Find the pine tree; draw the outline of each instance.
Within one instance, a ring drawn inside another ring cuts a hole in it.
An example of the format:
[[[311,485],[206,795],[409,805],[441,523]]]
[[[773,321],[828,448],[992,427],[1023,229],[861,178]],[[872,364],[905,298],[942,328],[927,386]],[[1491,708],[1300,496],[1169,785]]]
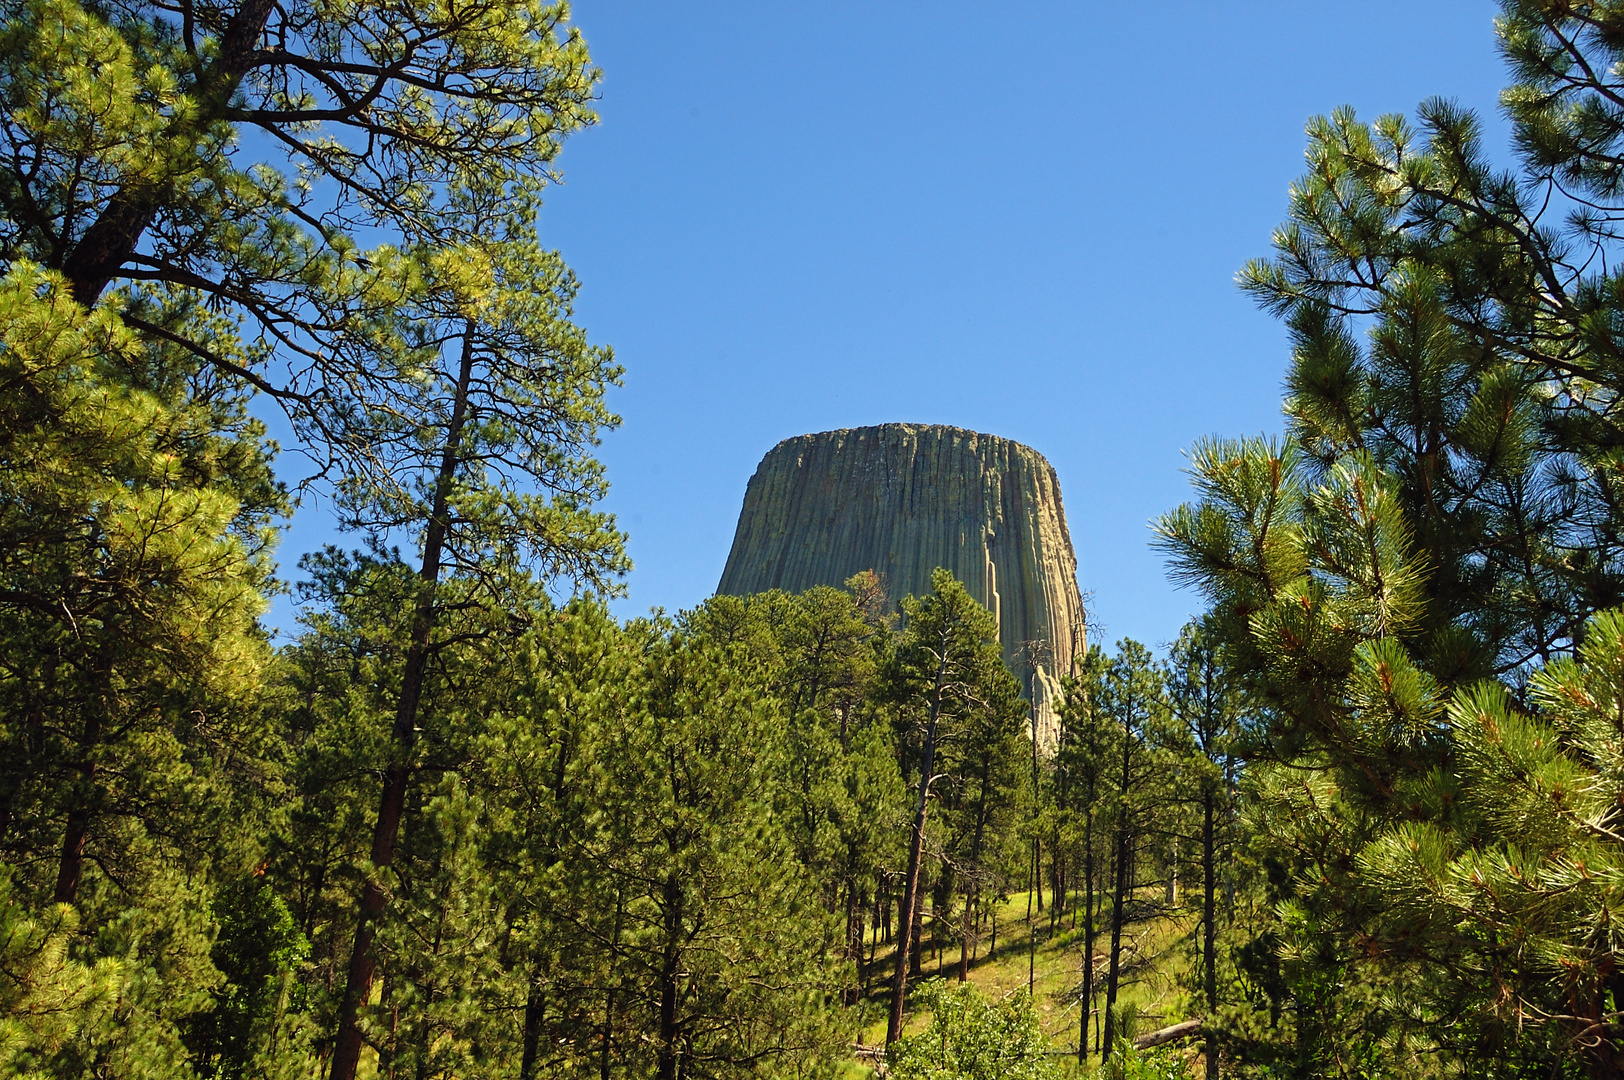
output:
[[[1549,4],[1509,0],[1497,29],[1514,81],[1502,94],[1521,162],[1502,172],[1484,156],[1477,118],[1441,98],[1422,103],[1415,124],[1394,115],[1363,124],[1347,109],[1309,123],[1309,171],[1294,187],[1289,221],[1275,234],[1276,257],[1247,266],[1242,283],[1266,308],[1288,318],[1297,341],[1286,408],[1307,452],[1322,466],[1360,448],[1399,477],[1415,534],[1435,560],[1428,584],[1430,626],[1473,629],[1482,639],[1459,660],[1502,670],[1561,651],[1590,613],[1622,599],[1612,452],[1619,439],[1610,399],[1624,380],[1624,359],[1610,321],[1617,304],[1617,237],[1609,223],[1619,212],[1616,157],[1621,138],[1617,77],[1623,9],[1616,3]],[[1368,351],[1357,347],[1349,321],[1375,318]]]
[[[833,958],[843,930],[818,901],[815,878],[794,860],[788,824],[776,810],[792,786],[784,715],[758,685],[731,668],[723,649],[665,632],[647,644],[623,709],[607,717],[602,739],[601,833],[581,855],[580,872],[591,878],[599,927],[611,918],[623,990],[617,1003],[638,1035],[620,1042],[629,1069],[667,1080],[696,1073],[745,1074],[769,1062],[789,1070],[826,1060],[840,1036],[823,1007],[839,985]]]
[[[1591,618],[1577,658],[1560,658],[1532,676],[1527,693],[1534,712],[1520,710],[1506,687],[1489,681],[1457,692],[1448,704],[1461,804],[1459,815],[1398,823],[1360,853],[1360,868],[1385,903],[1377,910],[1382,936],[1425,935],[1432,958],[1445,957],[1461,978],[1478,982],[1486,1021],[1500,1028],[1489,1035],[1506,1041],[1512,1028],[1547,1028],[1556,1047],[1584,1061],[1590,1076],[1615,1075],[1624,1064],[1616,1002],[1624,993],[1618,963],[1624,944],[1614,927],[1619,916],[1617,882],[1624,873],[1624,835],[1619,832],[1623,792],[1616,769],[1624,754],[1620,688],[1624,674],[1624,613],[1614,609]],[[1462,936],[1443,930],[1465,924],[1472,932]]]
[[[1116,1005],[1122,979],[1123,933],[1127,921],[1129,901],[1137,885],[1141,852],[1159,796],[1157,777],[1164,763],[1156,752],[1157,723],[1165,709],[1162,674],[1146,648],[1129,638],[1118,643],[1116,656],[1112,658],[1097,686],[1095,705],[1114,725],[1112,755],[1107,763],[1113,790],[1110,831],[1111,887],[1104,1020],[1105,1042],[1101,1053],[1109,1053],[1118,1032]]]
[[[905,630],[883,674],[882,700],[897,705],[901,727],[916,756],[910,762],[914,785],[906,876],[900,914],[887,1042],[894,1042],[901,1034],[906,983],[907,929],[920,917],[925,837],[933,788],[942,780],[962,781],[984,754],[996,751],[1001,742],[976,744],[975,732],[1014,729],[1024,715],[1018,685],[1003,664],[993,619],[947,571],[939,569],[932,574],[933,592],[924,598],[904,600]]]
[[[1099,929],[1098,906],[1108,894],[1100,885],[1110,860],[1105,847],[1107,811],[1114,800],[1114,773],[1110,766],[1117,758],[1118,727],[1104,709],[1104,686],[1109,660],[1104,650],[1094,646],[1081,659],[1078,671],[1066,679],[1061,707],[1061,736],[1055,763],[1056,774],[1067,782],[1056,789],[1063,792],[1059,808],[1080,817],[1083,883],[1083,975],[1079,995],[1080,1008],[1078,1054],[1080,1067],[1086,1065],[1090,1044],[1090,1027],[1098,987],[1095,960]]]
[[[7,5],[0,45],[0,113],[15,162],[0,175],[0,259],[6,268],[22,258],[59,273],[81,307],[103,306],[140,339],[185,353],[239,390],[259,392],[286,411],[308,453],[342,473],[377,465],[365,436],[347,424],[417,378],[414,337],[400,307],[420,295],[426,271],[423,237],[456,211],[457,190],[488,172],[544,179],[565,135],[593,121],[589,105],[597,74],[564,6],[495,2],[411,11],[367,2],[314,6],[255,0],[83,5],[72,0],[18,0]],[[217,326],[163,318],[163,307],[176,302],[227,314]]]
[[[71,301],[61,277],[18,262],[0,283],[0,360],[7,388],[0,422],[0,634],[7,660],[0,670],[0,850],[19,917],[72,928],[49,939],[67,948],[67,961],[112,980],[114,1002],[101,1021],[81,1024],[44,1069],[65,1076],[105,1059],[117,1076],[161,1072],[185,1054],[180,1038],[190,1018],[208,1008],[222,975],[210,961],[212,892],[248,868],[254,856],[253,824],[277,770],[256,697],[270,653],[255,623],[269,576],[270,519],[283,505],[259,426],[246,417],[242,396],[184,355],[136,340],[110,311],[86,312]],[[202,334],[211,332],[208,313],[176,310]]]
[[[715,596],[684,617],[684,625],[699,638],[738,649],[740,659],[760,665],[761,677],[793,721],[788,734],[790,783],[784,793],[790,801],[784,808],[799,862],[817,877],[827,910],[843,914],[847,932],[841,953],[853,963],[848,999],[854,998],[864,981],[862,941],[867,909],[873,902],[880,868],[895,862],[896,839],[887,827],[902,804],[901,778],[889,726],[870,704],[880,664],[890,644],[890,620],[881,616],[879,599],[864,596],[872,574],[852,577],[844,591],[820,586],[794,596],[776,590],[747,597]]]
[[[550,1075],[606,1075],[647,1033],[649,1018],[630,1007],[637,995],[626,946],[628,895],[623,883],[597,873],[598,861],[610,845],[604,812],[609,796],[603,762],[617,753],[612,736],[637,687],[636,673],[653,628],[642,626],[623,630],[599,604],[579,599],[524,636],[523,655],[509,668],[514,677],[488,729],[481,770],[491,795],[492,827],[487,857],[512,933],[503,948],[518,981],[508,1012],[520,1020],[509,1052],[521,1080]]]
[[[1498,28],[1516,83],[1504,93],[1522,161],[1517,172],[1498,172],[1481,154],[1475,117],[1443,101],[1423,103],[1416,126],[1396,116],[1361,125],[1348,110],[1310,123],[1309,173],[1294,187],[1290,222],[1276,234],[1276,258],[1247,267],[1243,283],[1293,331],[1285,442],[1207,442],[1191,455],[1199,501],[1164,517],[1159,529],[1178,577],[1200,585],[1214,602],[1212,629],[1251,706],[1268,718],[1252,749],[1258,818],[1283,865],[1279,969],[1297,996],[1297,1068],[1376,1051],[1417,1064],[1422,1054],[1459,1055],[1476,1069],[1550,1068],[1565,1057],[1600,1075],[1614,1068],[1612,1019],[1582,1018],[1596,990],[1568,980],[1565,1006],[1542,997],[1564,980],[1539,981],[1520,960],[1490,959],[1501,944],[1533,931],[1456,909],[1394,902],[1389,862],[1407,849],[1436,869],[1451,851],[1520,844],[1518,824],[1476,810],[1512,798],[1489,773],[1468,765],[1485,754],[1464,715],[1495,715],[1496,693],[1544,712],[1531,687],[1586,635],[1585,619],[1621,598],[1612,399],[1620,384],[1614,246],[1618,5],[1510,3]],[[1393,996],[1340,993],[1338,986],[1402,985]]]
[[[588,507],[604,490],[601,467],[587,453],[600,427],[616,421],[601,403],[606,385],[619,377],[605,350],[591,348],[568,318],[574,283],[555,256],[540,251],[534,230],[535,184],[494,170],[451,193],[453,212],[441,224],[441,248],[427,260],[435,272],[419,306],[408,313],[425,349],[442,354],[444,366],[396,398],[374,405],[365,426],[379,468],[350,477],[340,492],[348,523],[378,536],[402,527],[420,531],[421,552],[391,736],[393,747],[378,808],[371,860],[375,877],[363,887],[335,1046],[332,1080],[352,1080],[363,1042],[356,1015],[371,993],[376,964],[371,942],[388,897],[381,877],[391,867],[414,765],[414,752],[428,667],[440,643],[441,573],[458,577],[458,603],[521,614],[527,568],[602,587],[627,565],[611,521]]]
[[[1236,752],[1240,728],[1240,698],[1220,658],[1217,637],[1198,621],[1186,625],[1169,652],[1166,688],[1170,717],[1176,728],[1177,754],[1192,777],[1192,796],[1199,805],[1199,831],[1196,839],[1201,855],[1201,936],[1199,950],[1199,983],[1206,1010],[1204,1076],[1217,1080],[1221,1067],[1216,1026],[1220,1002],[1218,984],[1219,889],[1224,849],[1232,839],[1229,824],[1236,807]]]

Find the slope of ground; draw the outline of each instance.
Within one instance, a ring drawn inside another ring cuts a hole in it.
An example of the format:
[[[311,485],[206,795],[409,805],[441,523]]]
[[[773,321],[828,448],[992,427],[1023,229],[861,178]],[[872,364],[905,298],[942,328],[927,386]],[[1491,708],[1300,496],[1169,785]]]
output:
[[[1018,893],[998,906],[995,950],[989,930],[969,967],[969,980],[987,996],[997,999],[1031,989],[1041,1025],[1053,1053],[1068,1062],[1067,1074],[1076,1070],[1084,960],[1084,933],[1078,921],[1080,903],[1071,903],[1057,916],[1051,905],[1038,913],[1028,893]],[[1198,919],[1194,904],[1168,905],[1147,893],[1135,897],[1123,934],[1123,976],[1117,1004],[1137,1008],[1140,1032],[1168,1025],[1198,1014],[1184,984],[1190,963],[1189,936]],[[862,1045],[876,1047],[883,1045],[894,955],[889,945],[877,944],[872,936],[866,942],[873,952],[864,1002],[870,1017],[863,1030]],[[957,942],[935,949],[932,921],[927,914],[921,969],[925,976],[958,979],[960,954]],[[1104,980],[1109,940],[1102,932],[1095,943],[1096,994],[1091,1013],[1089,1045],[1096,1052],[1105,1006]],[[928,1012],[910,1010],[905,1030],[909,1035],[929,1025]],[[848,1074],[854,1080],[872,1071],[858,1068]],[[1089,1073],[1098,1062],[1097,1052],[1090,1054]]]

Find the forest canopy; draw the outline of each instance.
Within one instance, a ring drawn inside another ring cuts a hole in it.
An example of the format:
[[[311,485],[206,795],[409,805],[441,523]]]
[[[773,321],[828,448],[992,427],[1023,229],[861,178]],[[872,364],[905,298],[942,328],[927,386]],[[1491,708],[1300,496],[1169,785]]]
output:
[[[1497,24],[1516,160],[1491,162],[1475,115],[1442,98],[1369,122],[1344,109],[1310,121],[1307,162],[1270,255],[1242,270],[1241,286],[1291,332],[1281,436],[1207,440],[1190,451],[1193,498],[1155,523],[1155,542],[1207,607],[1163,649],[1095,642],[1066,676],[1055,753],[1036,752],[1032,707],[1001,659],[996,619],[944,570],[922,596],[892,597],[873,571],[796,595],[715,596],[680,614],[620,620],[606,608],[630,568],[596,451],[622,370],[574,319],[575,277],[536,227],[564,140],[592,125],[598,73],[566,5],[514,0],[445,3],[0,0],[0,385],[0,1075],[37,1078],[682,1077],[856,1075],[883,1062],[894,1076],[1337,1076],[1604,1077],[1624,1072],[1624,250],[1624,3],[1506,0]],[[276,539],[309,491],[336,508],[346,541],[279,568]],[[303,612],[297,634],[276,642],[261,620],[289,575]],[[285,452],[259,419],[275,411],[293,435]]]

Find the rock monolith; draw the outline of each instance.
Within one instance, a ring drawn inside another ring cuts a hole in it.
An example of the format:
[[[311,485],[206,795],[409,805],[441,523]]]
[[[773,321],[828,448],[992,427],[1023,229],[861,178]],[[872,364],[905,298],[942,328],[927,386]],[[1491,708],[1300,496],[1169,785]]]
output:
[[[1038,452],[1008,439],[947,426],[896,423],[798,436],[781,442],[765,455],[748,485],[737,529],[718,592],[738,596],[777,588],[796,593],[820,584],[838,587],[855,573],[871,569],[882,575],[893,610],[902,596],[926,594],[934,568],[947,567],[997,618],[1005,661],[1021,679],[1034,710],[1039,747],[1052,751],[1059,729],[1054,711],[1060,678],[1084,648],[1084,612],[1076,577],[1076,563],[1054,470]]]

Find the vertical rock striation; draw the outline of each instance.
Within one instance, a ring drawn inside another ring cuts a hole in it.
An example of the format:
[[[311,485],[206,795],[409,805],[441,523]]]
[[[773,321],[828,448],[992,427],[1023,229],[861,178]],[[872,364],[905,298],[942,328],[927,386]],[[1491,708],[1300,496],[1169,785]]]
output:
[[[940,425],[890,424],[799,436],[781,442],[764,457],[750,482],[718,593],[740,596],[776,588],[796,593],[819,584],[839,586],[853,574],[872,569],[883,575],[893,609],[901,596],[928,592],[933,568],[948,568],[997,618],[1006,664],[1020,677],[1037,709],[1039,746],[1052,750],[1059,728],[1053,709],[1059,680],[1084,646],[1084,613],[1076,579],[1076,561],[1053,468],[1034,450],[1003,438]]]

